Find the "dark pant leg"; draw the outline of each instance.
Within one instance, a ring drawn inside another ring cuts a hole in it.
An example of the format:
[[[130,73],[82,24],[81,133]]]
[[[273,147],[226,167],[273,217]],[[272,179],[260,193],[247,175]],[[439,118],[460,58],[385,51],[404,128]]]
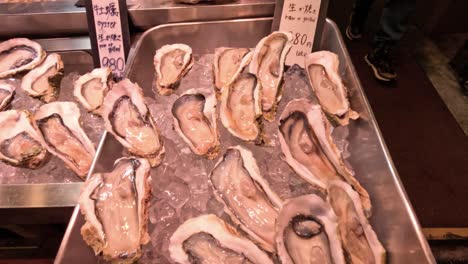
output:
[[[357,0],[354,2],[352,15],[353,17],[353,23],[355,23],[358,27],[362,29],[367,19],[370,8],[375,1],[376,0]]]
[[[374,45],[384,42],[388,43],[392,45],[396,44],[402,37],[406,31],[408,27],[409,19],[414,9],[415,5],[415,0],[386,0],[384,8],[381,16],[380,23],[380,27],[378,31],[374,37]]]

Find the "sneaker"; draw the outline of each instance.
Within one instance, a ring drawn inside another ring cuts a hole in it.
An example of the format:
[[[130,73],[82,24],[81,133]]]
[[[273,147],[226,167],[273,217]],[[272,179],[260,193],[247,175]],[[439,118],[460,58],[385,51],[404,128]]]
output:
[[[361,24],[356,22],[354,11],[350,16],[349,20],[349,24],[346,29],[345,33],[348,39],[352,41],[353,40],[361,39],[362,37],[363,25],[359,25]]]
[[[373,48],[371,52],[365,56],[365,60],[372,69],[375,77],[379,80],[384,81],[391,81],[396,79],[397,75],[394,69],[392,54],[392,47],[387,44],[381,44]]]

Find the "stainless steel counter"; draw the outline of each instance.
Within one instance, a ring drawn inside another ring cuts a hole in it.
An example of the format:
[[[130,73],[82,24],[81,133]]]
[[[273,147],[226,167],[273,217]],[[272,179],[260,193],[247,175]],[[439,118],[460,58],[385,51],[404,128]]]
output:
[[[74,7],[75,1],[71,0],[66,1],[62,1],[38,3],[14,3],[0,4],[0,21],[2,21],[2,27],[0,27],[0,39],[24,36],[48,37],[61,36],[84,35],[88,34],[85,12],[85,8]],[[237,0],[232,3],[219,5],[209,4],[185,5],[187,4],[176,4],[171,0],[139,0],[135,1],[128,1],[129,9],[129,14],[131,23],[137,31],[143,31],[151,27],[168,23],[244,18],[264,17],[273,16],[275,4],[275,0]]]

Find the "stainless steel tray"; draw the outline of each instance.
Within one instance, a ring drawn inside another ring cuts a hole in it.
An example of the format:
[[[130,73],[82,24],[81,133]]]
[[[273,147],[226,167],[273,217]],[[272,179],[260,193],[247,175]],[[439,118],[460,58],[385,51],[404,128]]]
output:
[[[275,0],[239,0],[226,4],[215,4],[200,3],[195,5],[177,4],[172,0],[128,0],[129,17],[133,26],[140,30],[144,30],[162,24],[195,21],[207,21],[227,19],[266,17],[273,16],[275,5]],[[5,21],[0,28],[0,38],[9,38],[23,36],[57,36],[86,35],[88,31],[85,12],[85,8],[73,6],[76,1],[70,0],[59,0],[59,1],[35,3],[0,3],[0,21]]]
[[[36,208],[46,208],[51,207],[55,208],[72,207],[75,205],[79,194],[79,190],[82,183],[78,178],[77,182],[59,183],[61,182],[47,183],[42,183],[39,181],[33,181],[37,183],[7,184],[0,184],[0,208],[4,214],[7,209],[13,210],[17,209],[32,210]],[[90,49],[89,41],[85,38],[64,38],[60,39],[36,39],[47,52],[57,52],[61,55],[64,62],[66,75],[71,72],[75,72],[83,74],[93,69],[93,62],[91,54],[88,52]],[[3,219],[3,223],[8,222],[8,219]],[[26,215],[23,220],[28,220]],[[13,221],[8,224],[15,224]]]
[[[335,23],[327,19],[322,35],[321,49],[329,50],[338,54],[340,58],[340,70],[346,84],[350,89],[352,105],[363,117],[356,122],[352,122],[349,128],[350,151],[352,155],[348,160],[355,170],[357,178],[368,191],[371,196],[374,208],[371,223],[388,252],[388,263],[435,263],[433,256],[423,235],[417,220],[389,154],[374,117],[342,39],[341,35]],[[191,46],[196,54],[212,53],[214,48],[221,46],[252,47],[264,36],[270,33],[272,18],[265,19],[254,19],[176,24],[159,26],[146,31],[130,52],[127,77],[144,87],[146,96],[152,96],[151,83],[153,76],[151,54],[162,45],[176,42],[185,43]],[[63,240],[56,259],[56,263],[93,263],[97,261],[91,249],[82,241],[79,230],[84,222],[77,205]],[[121,146],[110,136],[105,135],[102,140],[94,164],[98,164],[100,170],[105,168],[109,169],[113,160],[121,153]]]

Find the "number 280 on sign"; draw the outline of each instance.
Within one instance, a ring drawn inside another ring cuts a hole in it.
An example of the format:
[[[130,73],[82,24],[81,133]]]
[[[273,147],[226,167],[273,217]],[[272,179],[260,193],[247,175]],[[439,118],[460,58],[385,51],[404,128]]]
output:
[[[299,45],[312,49],[312,42],[307,40],[309,39],[308,38],[307,34],[295,33],[291,31],[290,32],[293,37],[292,43],[294,44],[292,45]]]

